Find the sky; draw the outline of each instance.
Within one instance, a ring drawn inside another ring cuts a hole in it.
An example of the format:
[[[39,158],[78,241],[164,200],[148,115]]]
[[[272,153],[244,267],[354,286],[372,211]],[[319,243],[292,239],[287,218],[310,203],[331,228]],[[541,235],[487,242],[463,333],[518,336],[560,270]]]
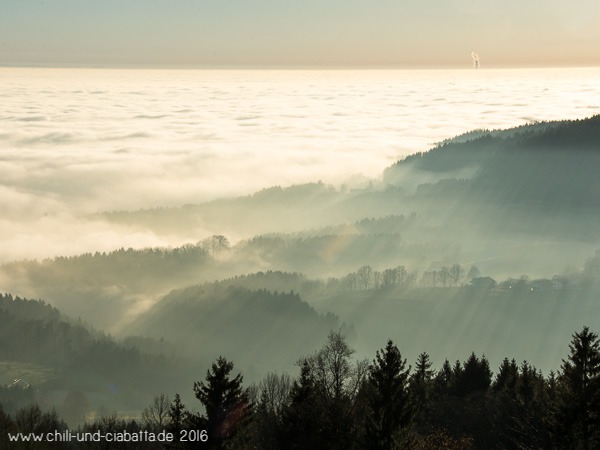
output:
[[[0,65],[153,66],[252,66],[338,66],[463,67],[471,63],[470,53],[475,50],[481,57],[481,67],[524,66],[600,66],[600,3],[596,0],[381,0],[22,0],[0,0]]]

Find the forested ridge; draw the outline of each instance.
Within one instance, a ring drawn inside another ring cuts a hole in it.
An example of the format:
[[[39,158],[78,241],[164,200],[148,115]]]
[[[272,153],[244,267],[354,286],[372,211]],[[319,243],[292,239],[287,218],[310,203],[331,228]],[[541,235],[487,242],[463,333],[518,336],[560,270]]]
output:
[[[122,404],[139,404],[146,395],[161,386],[182,379],[179,373],[188,363],[184,363],[173,347],[157,341],[144,343],[145,350],[138,348],[139,339],[133,338],[120,341],[82,322],[63,316],[57,309],[40,301],[23,299],[8,294],[0,296],[0,358],[3,371],[24,377],[26,382],[33,382],[28,374],[40,371],[45,372],[35,387],[45,392],[75,391],[79,390],[117,398]],[[145,376],[150,371],[152,376]],[[18,368],[24,363],[23,369]]]
[[[233,355],[242,367],[251,367],[257,373],[284,367],[292,367],[296,358],[295,354],[316,348],[331,328],[346,327],[334,314],[319,314],[294,291],[285,292],[269,291],[262,289],[252,290],[225,284],[209,284],[177,290],[164,297],[150,309],[136,319],[128,328],[129,333],[160,339],[164,338],[176,345],[185,356],[209,360],[221,354]]]

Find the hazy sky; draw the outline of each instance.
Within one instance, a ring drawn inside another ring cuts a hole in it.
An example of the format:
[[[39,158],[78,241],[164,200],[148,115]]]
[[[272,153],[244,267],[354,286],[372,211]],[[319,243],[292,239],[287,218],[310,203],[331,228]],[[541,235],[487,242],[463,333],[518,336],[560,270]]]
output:
[[[139,65],[339,65],[463,66],[470,64],[470,52],[474,50],[480,54],[482,67],[509,65],[527,66],[582,65],[600,65],[600,2],[594,0],[223,0],[0,0],[0,65]]]

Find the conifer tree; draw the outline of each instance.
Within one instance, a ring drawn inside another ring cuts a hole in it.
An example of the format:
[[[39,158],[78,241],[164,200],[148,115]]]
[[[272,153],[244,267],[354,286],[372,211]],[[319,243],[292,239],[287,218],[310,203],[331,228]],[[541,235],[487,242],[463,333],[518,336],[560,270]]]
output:
[[[314,376],[309,361],[305,359],[300,362],[301,370],[299,379],[294,381],[292,387],[290,394],[290,405],[284,412],[283,426],[285,433],[286,448],[295,449],[318,448],[321,436],[321,432],[323,421],[323,407],[322,403],[318,402],[318,398]]]
[[[600,342],[597,334],[590,331],[588,327],[584,327],[581,332],[573,334],[569,347],[570,353],[567,360],[563,360],[562,371],[559,377],[561,392],[559,421],[563,426],[562,434],[565,441],[574,443],[583,449],[597,448],[600,443],[600,432],[598,425],[600,418]]]
[[[432,364],[427,353],[423,352],[418,356],[414,372],[410,379],[410,390],[414,411],[417,416],[421,415],[425,413],[426,403],[428,399],[431,382],[434,372],[431,368]]]
[[[243,376],[239,374],[230,379],[230,374],[235,365],[220,356],[206,375],[206,382],[194,382],[194,389],[195,395],[205,408],[206,416],[201,418],[200,422],[204,424],[208,432],[208,444],[210,448],[220,449],[224,448],[226,442],[234,437],[235,435],[245,423],[250,413],[249,397],[242,387]]]
[[[186,409],[185,405],[182,403],[180,395],[176,392],[174,399],[169,406],[168,415],[169,417],[167,427],[168,431],[173,434],[174,442],[166,447],[168,448],[177,449],[186,447],[186,443],[180,442],[181,434],[182,430],[191,428],[190,414]]]
[[[475,391],[487,391],[491,383],[491,372],[489,367],[489,363],[483,355],[481,359],[476,357],[475,353],[473,352],[464,364],[461,372],[457,378],[457,388],[459,395],[466,395]]]
[[[510,362],[507,357],[505,358],[499,368],[499,370],[493,385],[494,392],[502,392],[512,397],[515,395],[515,391],[519,374],[518,366],[513,358]]]
[[[532,402],[535,394],[537,378],[536,370],[526,361],[524,361],[521,366],[520,375],[516,386],[516,390],[518,399],[522,404],[526,405]]]
[[[451,366],[447,358],[443,364],[441,369],[437,373],[434,379],[433,387],[433,391],[434,395],[438,397],[448,395],[453,392],[452,391],[454,383],[454,374]]]
[[[176,392],[174,399],[169,408],[168,414],[169,416],[169,425],[168,430],[174,434],[176,439],[178,439],[180,435],[181,430],[185,428],[185,421],[187,414],[184,403],[182,403],[180,395]]]
[[[403,359],[399,350],[390,339],[385,348],[376,352],[376,357],[369,369],[367,384],[368,394],[368,407],[369,415],[367,419],[367,433],[368,443],[375,449],[385,450],[394,448],[394,438],[399,431],[408,424],[410,417],[407,386],[410,367],[406,369],[406,359]]]

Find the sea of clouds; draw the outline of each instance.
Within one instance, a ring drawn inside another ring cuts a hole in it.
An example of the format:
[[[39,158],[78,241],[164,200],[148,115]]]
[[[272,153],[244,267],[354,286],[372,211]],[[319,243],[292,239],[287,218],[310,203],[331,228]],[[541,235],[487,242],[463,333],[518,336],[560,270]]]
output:
[[[384,168],[407,154],[426,150],[439,141],[476,128],[507,128],[534,121],[584,118],[600,112],[600,68],[556,69],[322,71],[236,70],[147,70],[0,68],[0,261],[111,249],[122,246],[175,245],[187,239],[155,235],[143,230],[113,226],[94,216],[95,212],[197,203],[219,197],[249,194],[264,187],[320,180],[336,184],[378,176]]]

